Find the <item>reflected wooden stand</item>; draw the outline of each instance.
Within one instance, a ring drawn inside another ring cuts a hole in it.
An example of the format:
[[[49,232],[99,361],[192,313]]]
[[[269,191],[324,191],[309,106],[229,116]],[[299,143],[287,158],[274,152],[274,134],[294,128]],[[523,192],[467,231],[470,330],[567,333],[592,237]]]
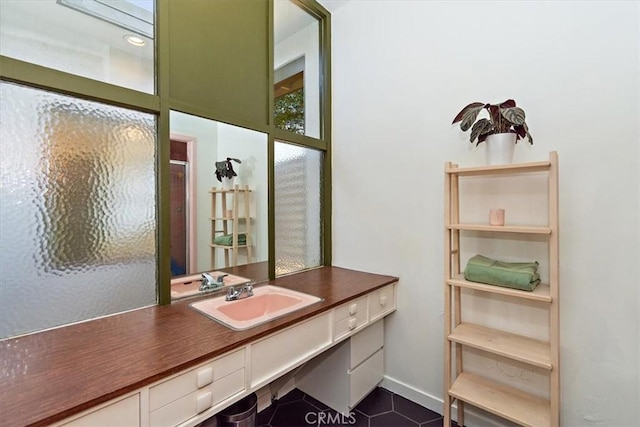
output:
[[[247,257],[247,263],[253,262],[253,256],[251,234],[250,199],[251,190],[246,185],[243,187],[236,185],[231,189],[226,189],[213,187],[210,191],[212,196],[211,217],[212,230],[211,237],[211,269],[221,267],[216,265],[216,254],[218,250],[224,251],[224,267],[234,266],[238,265],[238,257],[240,249],[246,249]],[[214,244],[216,237],[232,234],[232,245],[227,245]],[[246,236],[246,244],[242,245],[238,244],[238,235],[244,233]],[[242,198],[242,215],[239,215],[240,207],[240,198]],[[245,222],[243,231],[239,229],[241,221]],[[231,206],[228,205],[227,196],[229,194],[231,198],[230,202]]]

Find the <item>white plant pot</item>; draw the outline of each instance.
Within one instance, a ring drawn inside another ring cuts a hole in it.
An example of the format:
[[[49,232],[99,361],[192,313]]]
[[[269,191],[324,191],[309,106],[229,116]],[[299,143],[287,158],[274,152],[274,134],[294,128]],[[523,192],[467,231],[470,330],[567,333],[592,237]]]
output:
[[[233,189],[234,187],[234,178],[236,177],[227,178],[229,177],[222,177],[222,183],[223,189],[228,190]]]
[[[501,133],[499,134],[493,134],[487,137],[485,141],[486,147],[486,160],[488,165],[512,164],[517,135],[514,133]]]

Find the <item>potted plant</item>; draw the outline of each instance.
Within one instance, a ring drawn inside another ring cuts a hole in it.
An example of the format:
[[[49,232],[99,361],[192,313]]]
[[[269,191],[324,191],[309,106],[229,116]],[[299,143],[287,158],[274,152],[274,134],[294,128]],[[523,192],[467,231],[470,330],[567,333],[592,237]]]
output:
[[[510,99],[498,104],[492,104],[476,102],[469,104],[460,111],[453,120],[452,124],[460,122],[460,127],[463,132],[471,129],[470,140],[471,144],[477,140],[476,146],[483,142],[487,142],[487,158],[489,164],[510,163],[513,156],[513,150],[517,141],[526,137],[529,143],[533,145],[533,140],[525,120],[525,113],[523,109],[517,106],[514,100]],[[487,110],[488,118],[477,118],[482,110]]]
[[[227,157],[224,161],[215,162],[216,170],[215,172],[217,180],[223,183],[223,187],[228,189],[233,188],[233,178],[238,175],[234,170],[232,164],[232,160],[240,165],[241,160],[235,158],[231,158]]]

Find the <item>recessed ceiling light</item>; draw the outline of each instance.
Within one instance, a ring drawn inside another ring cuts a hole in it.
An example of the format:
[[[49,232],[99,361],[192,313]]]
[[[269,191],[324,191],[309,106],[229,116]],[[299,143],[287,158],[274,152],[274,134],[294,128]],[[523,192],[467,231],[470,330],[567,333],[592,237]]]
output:
[[[135,46],[140,46],[140,47],[145,45],[145,40],[139,36],[128,34],[130,35],[125,35],[123,38],[129,43]]]

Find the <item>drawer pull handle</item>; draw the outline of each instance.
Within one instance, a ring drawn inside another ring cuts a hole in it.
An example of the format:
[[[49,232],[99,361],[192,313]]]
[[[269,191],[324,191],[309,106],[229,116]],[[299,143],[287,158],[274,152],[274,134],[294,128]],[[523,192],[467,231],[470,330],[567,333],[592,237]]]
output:
[[[196,409],[197,413],[201,413],[209,408],[213,405],[213,398],[212,391],[211,393],[210,391],[198,396],[197,398],[196,405]]]
[[[381,295],[379,300],[379,304],[382,306],[385,306],[387,301],[387,299],[386,295]]]
[[[197,387],[200,388],[204,387],[212,383],[213,381],[213,368],[209,367],[198,371],[197,376]]]
[[[349,315],[353,315],[357,313],[357,303],[353,303],[355,304],[350,305],[349,310]]]
[[[350,330],[356,329],[355,328],[357,324],[357,320],[355,318],[351,318],[348,323],[349,329]]]

